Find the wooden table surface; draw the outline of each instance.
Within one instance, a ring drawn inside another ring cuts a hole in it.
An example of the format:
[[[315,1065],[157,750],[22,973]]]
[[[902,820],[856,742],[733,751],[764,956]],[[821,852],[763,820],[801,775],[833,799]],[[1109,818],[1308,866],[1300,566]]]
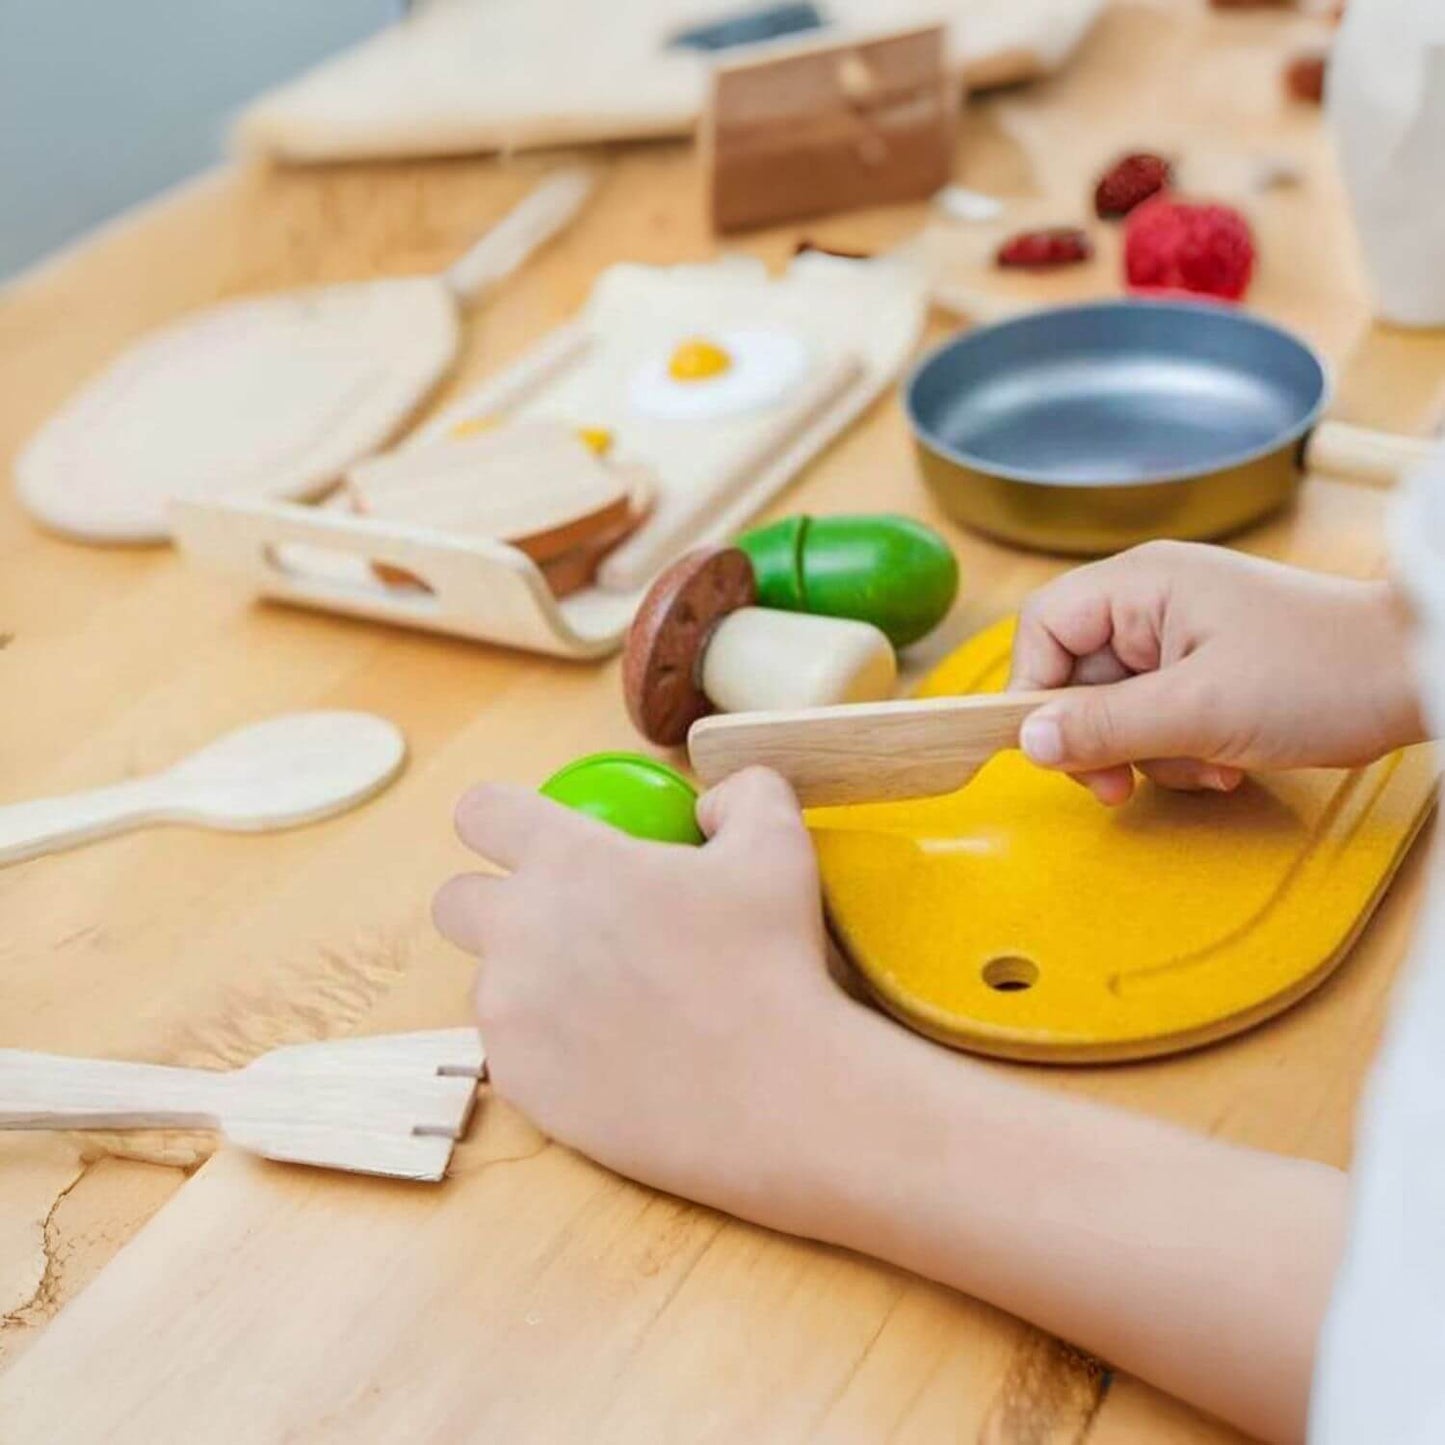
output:
[[[962,1440],[1014,1445],[1222,1442],[1229,1432],[994,1310],[886,1267],[738,1224],[618,1180],[546,1141],[502,1106],[486,1103],[449,1183],[434,1191],[258,1165],[191,1137],[12,1136],[0,1139],[0,1433],[11,1441],[135,1440]],[[283,1041],[465,1021],[469,966],[429,929],[429,893],[465,860],[449,829],[452,800],[482,776],[535,781],[582,751],[635,744],[621,705],[617,665],[572,665],[315,614],[258,605],[166,550],[93,550],[41,536],[4,491],[0,507],[0,797],[41,795],[152,768],[245,719],[308,706],[371,708],[405,727],[413,757],[401,782],[362,811],[311,829],[258,839],[158,830],[0,871],[0,1044],[219,1067]],[[1371,330],[1362,279],[1317,113],[1280,100],[1277,67],[1310,22],[1160,2],[1116,4],[1065,77],[970,106],[956,176],[1012,199],[1011,218],[1082,216],[1088,177],[1121,146],[1154,145],[1203,163],[1280,150],[1304,163],[1304,183],[1254,204],[1263,260],[1252,302],[1315,341],[1340,367],[1337,415],[1416,431],[1433,425],[1445,338]],[[550,156],[212,176],[128,217],[0,292],[0,460],[117,348],[155,325],[222,296],[443,266],[558,160]],[[1180,1059],[1043,1077],[1243,1142],[1345,1163],[1353,1108],[1421,893],[1418,847],[1344,969],[1313,998],[1254,1034]],[[575,311],[604,265],[713,255],[691,151],[671,143],[606,151],[602,193],[579,225],[470,320],[457,382],[466,385]],[[939,522],[916,479],[897,402],[887,400],[814,464],[784,500],[785,509],[899,508]],[[1296,511],[1242,539],[1251,549],[1357,575],[1382,568],[1381,494],[1314,477]],[[924,662],[1009,608],[1058,566],[951,530],[964,572],[963,596]],[[895,208],[751,237],[744,249],[780,262],[801,233],[847,248],[901,240],[925,219],[923,208]],[[993,280],[979,264],[989,232],[958,229],[958,274],[1016,296],[1056,297],[1115,289],[1112,243],[1092,266],[1058,278]]]

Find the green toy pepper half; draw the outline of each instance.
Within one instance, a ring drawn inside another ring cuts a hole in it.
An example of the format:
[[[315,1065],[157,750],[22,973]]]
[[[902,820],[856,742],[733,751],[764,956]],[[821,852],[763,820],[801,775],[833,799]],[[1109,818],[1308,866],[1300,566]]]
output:
[[[705,841],[695,815],[697,792],[683,776],[665,764],[641,754],[619,751],[590,754],[563,767],[542,785],[540,791],[553,800],[598,819],[633,836],[650,841],[694,845]]]
[[[879,627],[899,649],[919,640],[942,621],[958,592],[958,564],[946,541],[936,531],[908,517],[892,514],[862,514],[818,517],[794,516],[744,534],[735,541],[753,563],[760,606],[861,620]]]

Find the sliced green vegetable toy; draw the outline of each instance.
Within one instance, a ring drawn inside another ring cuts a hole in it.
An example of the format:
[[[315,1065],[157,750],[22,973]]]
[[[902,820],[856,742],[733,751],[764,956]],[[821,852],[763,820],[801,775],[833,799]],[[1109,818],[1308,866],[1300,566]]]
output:
[[[692,845],[702,844],[704,837],[695,817],[697,792],[682,775],[661,762],[640,754],[619,751],[591,754],[562,767],[539,790],[548,797],[639,838],[652,841]]]
[[[946,615],[956,595],[959,581],[957,562],[945,539],[926,525],[897,514],[866,514],[816,517],[794,516],[743,534],[735,543],[751,560],[756,578],[758,606],[867,621],[882,630],[896,647],[906,647],[931,631]]]

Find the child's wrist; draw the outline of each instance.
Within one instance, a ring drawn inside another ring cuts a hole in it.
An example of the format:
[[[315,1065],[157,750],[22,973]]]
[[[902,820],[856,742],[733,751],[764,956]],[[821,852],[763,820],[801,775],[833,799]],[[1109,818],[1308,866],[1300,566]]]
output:
[[[957,1186],[967,1172],[955,1157],[964,1140],[978,1139],[969,1114],[995,1094],[994,1082],[976,1061],[914,1036],[871,1008],[840,995],[839,1010],[820,1045],[791,1142],[793,1222],[781,1228],[897,1261],[905,1257],[928,1216],[945,1196],[958,1201]]]

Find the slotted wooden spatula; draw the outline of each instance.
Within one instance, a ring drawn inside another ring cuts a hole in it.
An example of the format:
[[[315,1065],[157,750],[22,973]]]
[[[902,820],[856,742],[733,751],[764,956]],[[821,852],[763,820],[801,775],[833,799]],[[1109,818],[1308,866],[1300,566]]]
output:
[[[713,714],[693,724],[687,740],[691,762],[701,781],[710,786],[749,765],[764,765],[781,774],[791,784],[804,807],[883,801],[941,794],[961,789],[994,754],[1017,746],[1021,722],[1039,706],[1062,695],[1058,690],[841,705],[804,710]]]
[[[231,1143],[266,1158],[361,1173],[435,1182],[444,1175],[455,1141],[464,1131],[484,1069],[484,1050],[475,1029],[458,1028],[287,1046],[270,1051],[237,1071],[217,1071],[0,1050],[0,1129],[215,1129]]]

